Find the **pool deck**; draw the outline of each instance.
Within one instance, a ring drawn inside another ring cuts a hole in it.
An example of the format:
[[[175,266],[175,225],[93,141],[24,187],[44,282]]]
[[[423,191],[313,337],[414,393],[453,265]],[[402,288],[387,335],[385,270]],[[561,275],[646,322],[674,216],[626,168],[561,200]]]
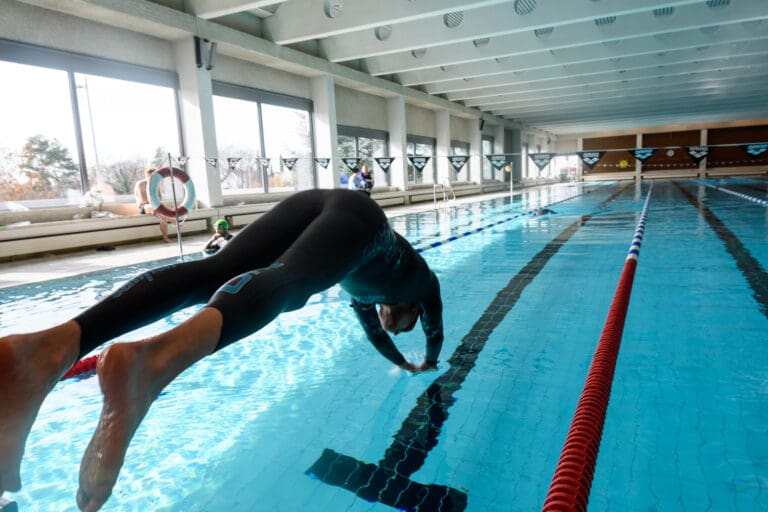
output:
[[[117,267],[176,257],[181,253],[176,239],[173,243],[163,243],[158,230],[158,240],[134,244],[118,245],[111,251],[99,251],[92,249],[62,254],[49,254],[13,262],[0,263],[0,289],[60,278]],[[182,237],[183,254],[195,254],[200,252],[209,238],[211,234],[195,234]],[[433,203],[421,203],[409,206],[387,207],[383,209],[389,218],[409,213],[433,210]],[[462,197],[451,201],[448,204],[463,204],[500,197],[509,196],[509,191],[489,194]],[[239,231],[233,230],[235,234]]]

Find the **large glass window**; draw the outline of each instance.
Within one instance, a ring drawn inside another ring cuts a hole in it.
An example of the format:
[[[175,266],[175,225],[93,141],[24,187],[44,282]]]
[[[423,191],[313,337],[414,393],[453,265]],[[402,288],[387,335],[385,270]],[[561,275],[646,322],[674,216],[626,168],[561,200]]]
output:
[[[23,210],[32,207],[60,206],[68,204],[78,204],[82,190],[76,139],[73,120],[68,74],[64,71],[0,61],[0,115],[3,119],[0,123],[0,210],[9,209]]]
[[[374,186],[388,186],[390,182],[389,174],[383,171],[375,162],[373,158],[388,156],[388,132],[345,126],[338,126],[338,146],[339,156],[343,158],[361,158],[360,166],[366,165],[373,172]],[[347,176],[350,172],[342,165],[343,169],[339,170]],[[339,179],[343,181],[341,174]]]
[[[213,87],[213,99],[222,190],[224,194],[291,191],[314,188],[315,182],[311,125],[311,100],[286,96],[244,87],[214,82]]]
[[[256,102],[214,95],[213,99],[221,183],[223,193],[256,193],[265,191],[261,158],[262,154],[259,124],[259,106]]]
[[[435,183],[435,177],[436,169],[434,156],[435,152],[436,141],[427,137],[407,136],[406,153],[410,156],[427,156],[431,157],[427,163],[426,167],[420,171],[414,168],[410,161],[408,162],[407,171],[408,184],[431,184]]]
[[[263,103],[262,108],[263,124],[265,128],[264,139],[266,155],[271,156],[268,173],[269,191],[300,190],[314,188],[314,165],[312,159],[312,145],[310,135],[310,116],[308,111]]]
[[[174,88],[76,73],[75,78],[85,158],[90,188],[99,191],[106,202],[118,200],[133,201],[133,187],[136,181],[144,178],[144,169],[149,166],[158,168],[168,164],[168,154],[174,158],[180,155],[175,93]]]

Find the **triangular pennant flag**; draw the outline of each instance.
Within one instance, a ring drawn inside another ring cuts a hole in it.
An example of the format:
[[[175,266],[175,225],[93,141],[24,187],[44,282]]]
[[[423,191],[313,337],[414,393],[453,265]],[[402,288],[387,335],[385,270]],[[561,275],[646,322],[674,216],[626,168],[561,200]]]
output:
[[[384,172],[388,172],[389,168],[390,170],[391,165],[395,158],[393,157],[378,157],[374,158],[375,161]]]
[[[586,166],[592,171],[594,167],[604,155],[607,151],[583,151],[577,153]]]
[[[361,160],[360,158],[342,158],[343,163],[353,172],[354,172],[359,169],[358,168]]]
[[[466,155],[454,155],[447,157],[452,165],[456,172],[460,172],[470,157]]]
[[[323,168],[327,169],[329,165],[331,159],[329,158],[314,158],[314,161]]]
[[[189,157],[185,156],[178,156],[176,160],[177,160],[180,166],[185,166],[189,159]]]
[[[219,158],[213,157],[206,157],[205,159],[208,164],[214,167],[217,167],[218,159]]]
[[[230,169],[234,169],[239,161],[241,160],[241,157],[229,157],[227,158],[228,168]]]
[[[704,158],[706,158],[708,154],[708,146],[691,146],[686,148],[689,155],[697,164],[701,162]]]
[[[265,157],[259,157],[258,160],[263,168],[269,169],[270,161],[272,159]]]
[[[629,152],[634,156],[634,158],[642,162],[643,162],[651,157],[657,150],[654,148],[640,148],[636,149]]]
[[[757,143],[753,144],[747,144],[741,146],[747,154],[757,157],[764,153],[768,150],[768,143]]]
[[[413,166],[417,171],[422,172],[426,166],[431,157],[427,156],[409,156],[408,158]]]
[[[549,163],[554,155],[554,153],[536,153],[528,155],[532,159],[539,169],[539,170],[543,170]]]
[[[297,161],[297,158],[281,158],[282,162],[282,164],[286,166],[288,170],[292,170],[295,165]]]
[[[499,171],[503,170],[507,163],[507,159],[505,154],[492,154],[490,155],[486,155],[486,157],[494,168]]]

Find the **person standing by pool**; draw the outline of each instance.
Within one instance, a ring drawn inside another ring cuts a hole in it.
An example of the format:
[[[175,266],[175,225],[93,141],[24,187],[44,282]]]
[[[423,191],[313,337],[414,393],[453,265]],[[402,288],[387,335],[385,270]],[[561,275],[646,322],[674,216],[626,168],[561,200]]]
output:
[[[362,182],[362,190],[370,196],[371,194],[374,183],[373,175],[371,174],[369,169],[367,165],[363,165],[362,168],[360,178]]]
[[[346,190],[308,190],[290,196],[240,232],[217,253],[207,258],[160,267],[141,274],[72,320],[43,331],[0,338],[0,392],[4,407],[0,419],[0,493],[21,488],[19,469],[27,437],[44,398],[74,362],[107,341],[190,305],[208,303],[188,320],[168,331],[133,343],[117,342],[107,347],[100,356],[97,371],[104,398],[100,419],[81,463],[77,504],[83,512],[96,512],[110,496],[133,435],[159,393],[184,370],[201,359],[258,330],[282,312],[300,309],[311,295],[338,284],[352,296],[352,305],[368,339],[380,354],[404,370],[418,372],[436,368],[443,341],[442,306],[438,279],[411,245],[390,227],[381,208],[367,196]],[[419,318],[426,338],[424,362],[417,366],[407,361],[388,335],[412,330]]]

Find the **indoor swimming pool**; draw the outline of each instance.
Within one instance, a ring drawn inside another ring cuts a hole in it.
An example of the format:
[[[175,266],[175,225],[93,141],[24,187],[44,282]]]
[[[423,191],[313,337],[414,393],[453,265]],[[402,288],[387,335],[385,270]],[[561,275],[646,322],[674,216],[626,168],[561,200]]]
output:
[[[438,372],[410,375],[395,368],[368,344],[344,293],[338,286],[312,297],[303,309],[280,316],[263,330],[197,363],[164,390],[136,433],[106,511],[320,511],[368,512],[398,509],[429,511],[541,511],[644,204],[648,201],[647,219],[588,506],[595,511],[768,511],[768,262],[768,208],[759,203],[768,197],[768,180],[745,179],[707,180],[565,184],[524,189],[495,199],[440,204],[438,209],[392,217],[391,225],[414,244],[437,274],[443,292],[445,339]],[[74,511],[79,462],[99,417],[101,399],[96,378],[65,380],[49,395],[30,434],[22,468],[23,490],[9,495],[22,511]],[[0,290],[0,334],[41,329],[70,318],[137,273],[164,262],[154,263]],[[425,348],[419,327],[394,339],[409,360],[420,360]],[[195,310],[191,308],[119,338],[131,341],[176,325]],[[539,216],[532,212],[545,205],[555,212]]]

